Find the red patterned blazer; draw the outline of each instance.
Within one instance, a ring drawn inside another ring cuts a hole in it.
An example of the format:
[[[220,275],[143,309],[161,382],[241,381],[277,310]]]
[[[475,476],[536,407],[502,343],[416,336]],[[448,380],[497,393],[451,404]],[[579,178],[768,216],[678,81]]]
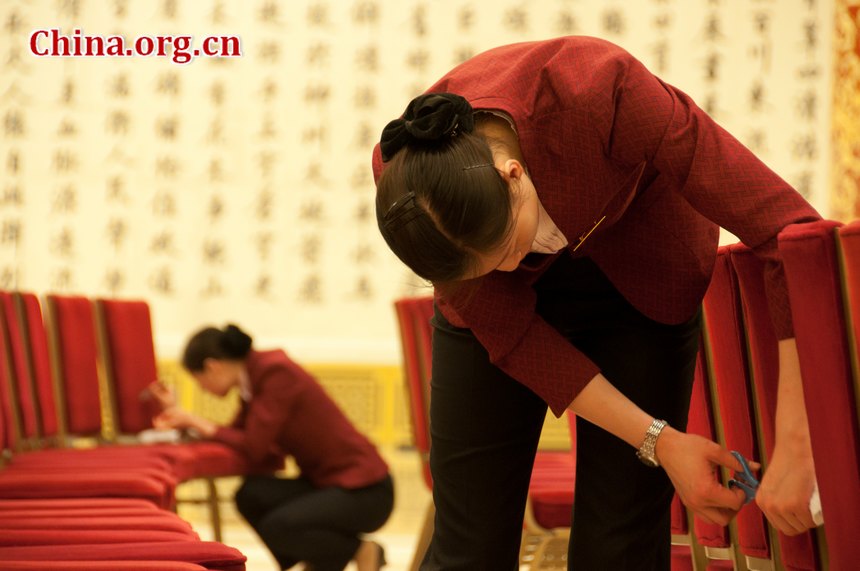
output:
[[[732,232],[767,262],[767,291],[773,320],[780,339],[793,336],[783,269],[777,250],[777,234],[789,224],[819,219],[819,215],[800,195],[715,122],[684,93],[658,79],[626,51],[606,41],[585,37],[567,37],[547,41],[513,44],[482,53],[455,68],[427,91],[462,94],[475,109],[502,110],[513,119],[523,155],[541,202],[574,250],[582,236],[595,229],[572,255],[591,257],[616,287],[641,313],[663,323],[679,323],[690,318],[699,306],[710,281],[718,240],[718,225]],[[535,313],[536,294],[531,286],[548,263],[539,269],[522,267],[514,272],[495,271],[480,279],[479,289],[464,306],[455,300],[437,299],[441,310],[453,325],[470,328],[487,350],[493,363],[541,396],[558,416],[600,369]],[[372,160],[376,178],[384,167],[377,147]]]
[[[212,438],[245,454],[254,469],[265,472],[267,468],[282,466],[284,455],[291,455],[300,469],[302,477],[318,488],[337,486],[349,489],[361,488],[382,481],[388,474],[388,467],[372,443],[354,427],[337,405],[315,379],[281,350],[260,351],[252,350],[246,360],[247,369],[252,395],[249,402],[242,401],[240,409],[231,426],[220,427]]]

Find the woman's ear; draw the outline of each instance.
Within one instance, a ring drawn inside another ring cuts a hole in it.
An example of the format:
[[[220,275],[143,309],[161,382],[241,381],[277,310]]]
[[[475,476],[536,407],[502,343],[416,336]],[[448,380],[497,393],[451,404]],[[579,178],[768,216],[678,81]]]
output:
[[[214,358],[209,357],[204,359],[202,365],[203,365],[202,369],[204,373],[211,373],[217,371],[220,367],[220,362]]]
[[[508,178],[518,180],[525,174],[525,170],[522,164],[516,159],[511,158],[505,161],[503,169]]]

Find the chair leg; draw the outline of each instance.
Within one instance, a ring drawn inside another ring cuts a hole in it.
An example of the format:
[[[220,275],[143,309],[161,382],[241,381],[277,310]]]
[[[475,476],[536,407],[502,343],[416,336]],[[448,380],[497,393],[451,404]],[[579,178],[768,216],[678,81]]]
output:
[[[213,531],[214,542],[222,542],[222,531],[220,507],[220,501],[215,478],[209,477],[206,480],[208,491],[208,503],[210,514],[210,519]]]
[[[418,571],[432,539],[435,525],[435,506],[431,498],[428,504],[425,516],[424,523],[415,548],[413,559],[409,567],[410,571]]]
[[[545,570],[566,570],[568,567],[567,562],[568,548],[570,536],[570,528],[561,528],[552,531],[547,535],[542,538],[535,552],[529,569],[532,571]]]
[[[523,531],[520,549],[520,566],[532,566],[535,562],[535,557],[537,552],[541,547],[544,541],[553,536],[552,531],[545,528],[539,524],[535,518],[531,498],[527,498],[524,518]]]

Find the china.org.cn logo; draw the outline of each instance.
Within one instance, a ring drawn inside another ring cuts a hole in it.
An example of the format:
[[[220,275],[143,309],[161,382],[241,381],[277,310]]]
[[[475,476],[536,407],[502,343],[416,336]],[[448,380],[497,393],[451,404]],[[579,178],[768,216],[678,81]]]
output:
[[[238,36],[207,36],[199,43],[199,47],[194,47],[194,37],[190,35],[142,35],[130,42],[120,35],[105,36],[84,34],[81,29],[75,29],[71,35],[64,35],[59,28],[34,30],[30,35],[29,46],[32,55],[39,57],[170,57],[172,62],[178,64],[186,64],[198,57],[242,57],[241,41]]]

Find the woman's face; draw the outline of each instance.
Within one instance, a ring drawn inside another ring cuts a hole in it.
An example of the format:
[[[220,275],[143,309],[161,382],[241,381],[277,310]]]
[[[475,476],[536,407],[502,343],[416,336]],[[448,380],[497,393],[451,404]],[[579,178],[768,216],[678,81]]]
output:
[[[202,388],[207,391],[222,397],[227,395],[232,387],[238,385],[240,377],[240,370],[238,364],[220,359],[208,358],[204,360],[202,371],[192,372],[192,375]]]
[[[522,170],[514,170],[508,174],[512,181],[512,209],[513,229],[500,246],[494,251],[488,254],[478,256],[479,265],[477,274],[468,276],[472,278],[481,276],[496,270],[509,272],[516,270],[522,260],[529,252],[537,234],[539,214],[539,203],[535,188],[529,176]]]

